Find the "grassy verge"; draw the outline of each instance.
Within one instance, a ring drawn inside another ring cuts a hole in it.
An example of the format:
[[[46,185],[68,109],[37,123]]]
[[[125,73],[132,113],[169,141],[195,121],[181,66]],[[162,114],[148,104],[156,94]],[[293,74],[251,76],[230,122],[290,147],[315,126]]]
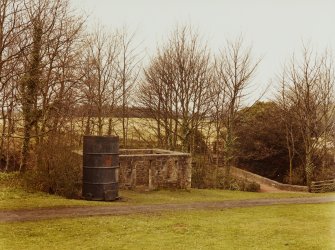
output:
[[[1,174],[0,177],[0,210],[17,209],[24,209],[50,207],[79,206],[119,206],[126,205],[149,204],[178,203],[201,202],[215,201],[234,200],[248,199],[271,198],[305,197],[321,196],[326,195],[334,195],[334,193],[326,194],[294,193],[258,193],[208,189],[193,189],[190,191],[177,190],[173,191],[165,190],[146,192],[138,192],[122,190],[119,193],[123,200],[122,202],[103,202],[68,199],[55,195],[51,195],[40,192],[31,192],[24,189],[18,184],[18,178],[15,176]]]
[[[203,202],[213,201],[236,200],[248,199],[271,198],[305,197],[309,197],[325,195],[334,195],[334,193],[326,194],[294,193],[255,193],[235,191],[200,189],[193,189],[190,191],[185,191],[179,190],[173,191],[165,190],[146,192],[138,192],[121,190],[119,194],[123,197],[123,201],[113,202],[104,202],[67,199],[59,196],[38,192],[32,192],[26,191],[21,188],[13,187],[0,187],[0,210],[17,209],[23,209],[49,207],[80,206],[115,206],[149,204],[176,203]]]
[[[293,205],[230,209],[225,209],[221,211],[201,211],[166,213],[159,215],[141,215],[97,217],[55,220],[32,222],[2,224],[0,228],[0,245],[5,249],[335,249],[335,203],[329,204]]]

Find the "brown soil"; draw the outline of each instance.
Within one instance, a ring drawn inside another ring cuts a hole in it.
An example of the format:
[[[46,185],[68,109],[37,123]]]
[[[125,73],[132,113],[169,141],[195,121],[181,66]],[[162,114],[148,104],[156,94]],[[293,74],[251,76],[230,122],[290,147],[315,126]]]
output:
[[[39,220],[61,218],[79,217],[90,216],[115,215],[142,214],[155,213],[179,211],[184,211],[204,209],[221,209],[243,207],[266,206],[272,205],[301,204],[328,203],[335,202],[335,196],[330,196],[328,197],[295,198],[265,199],[239,200],[233,201],[207,202],[199,202],[183,204],[167,204],[122,206],[114,207],[116,206],[93,207],[73,207],[53,208],[49,208],[26,210],[22,210],[0,211],[0,222],[38,221]]]

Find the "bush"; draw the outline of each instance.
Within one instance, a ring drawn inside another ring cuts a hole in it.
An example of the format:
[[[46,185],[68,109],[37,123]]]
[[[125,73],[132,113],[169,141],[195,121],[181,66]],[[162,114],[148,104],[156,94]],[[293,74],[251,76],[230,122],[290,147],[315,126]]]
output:
[[[0,172],[0,186],[7,187],[17,187],[21,186],[22,182],[19,172]]]
[[[259,192],[260,190],[260,184],[259,184],[255,182],[247,182],[245,186],[245,190],[243,191],[254,192]]]
[[[20,153],[17,149],[15,150],[11,149],[11,150],[5,152],[6,155],[2,154],[0,154],[0,171],[12,172],[19,171],[20,159]],[[19,146],[16,147],[19,148]]]
[[[192,168],[192,182],[191,186],[194,188],[214,188],[215,186],[215,181],[216,183],[215,177],[214,166],[208,164],[207,159],[203,156],[193,157]]]
[[[228,189],[231,190],[241,191],[252,192],[259,192],[260,190],[260,184],[256,183],[257,182],[246,180],[248,179],[242,179],[234,177],[231,177],[230,185]],[[223,188],[224,179],[223,177],[220,183],[221,183],[221,188]]]
[[[335,165],[330,165],[326,167],[320,167],[316,169],[315,168],[314,176],[314,180],[316,181],[320,181],[334,179],[335,177]]]
[[[65,140],[52,141],[50,138],[49,140],[40,144],[36,148],[36,154],[34,168],[27,172],[25,176],[28,186],[36,190],[64,196],[70,198],[79,197],[81,192],[82,175],[81,160],[80,156],[72,152],[73,148],[65,142],[67,141]]]
[[[297,185],[304,185],[306,184],[305,179],[305,170],[303,166],[303,165],[298,166],[300,167],[293,168],[292,173],[292,183],[290,184]],[[288,171],[284,178],[283,182],[285,183],[289,183],[289,171]]]
[[[204,188],[206,187],[204,179],[204,176],[206,172],[204,166],[202,165],[200,165],[195,162],[193,162],[192,165],[192,173],[191,186],[194,188]]]
[[[220,167],[216,170],[215,166],[210,164],[203,159],[199,158],[195,158],[195,160],[192,165],[192,188],[214,188],[225,189],[224,185],[225,181],[225,168]],[[246,179],[242,179],[231,177],[230,180],[230,185],[228,190],[232,190],[254,192],[258,192],[260,189],[260,184],[253,182],[249,181]]]

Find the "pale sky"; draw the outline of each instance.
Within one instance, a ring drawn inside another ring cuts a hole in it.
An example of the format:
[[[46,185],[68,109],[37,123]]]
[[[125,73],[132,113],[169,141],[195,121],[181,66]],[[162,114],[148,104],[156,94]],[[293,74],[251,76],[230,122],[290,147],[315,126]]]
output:
[[[189,24],[198,30],[213,52],[224,46],[227,39],[234,39],[242,34],[247,45],[252,45],[254,58],[263,58],[253,82],[253,95],[254,99],[265,87],[275,75],[280,73],[283,64],[288,61],[294,52],[299,53],[303,43],[310,44],[320,52],[327,47],[335,52],[335,0],[70,0],[74,8],[89,15],[88,22],[89,27],[99,23],[110,29],[127,27],[130,32],[136,32],[136,40],[145,52],[145,57],[152,56],[157,46],[167,40],[168,36],[178,24]],[[265,97],[271,97],[275,86],[274,82]]]

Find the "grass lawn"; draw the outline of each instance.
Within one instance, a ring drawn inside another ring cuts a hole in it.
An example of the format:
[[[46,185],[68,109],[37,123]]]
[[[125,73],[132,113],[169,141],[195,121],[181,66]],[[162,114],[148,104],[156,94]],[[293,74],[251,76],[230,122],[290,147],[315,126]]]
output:
[[[235,191],[208,189],[192,189],[191,191],[177,190],[173,191],[167,190],[163,190],[147,192],[138,192],[122,190],[118,194],[123,198],[122,201],[110,202],[87,201],[83,200],[69,199],[60,196],[47,194],[40,192],[33,192],[25,190],[21,187],[19,177],[14,173],[10,174],[2,173],[0,175],[0,210],[17,209],[24,209],[50,207],[81,206],[115,206],[149,204],[178,203],[201,202],[248,199],[271,198],[305,197],[321,196],[328,195],[335,195],[335,193],[322,194],[300,193],[260,193]]]
[[[178,190],[174,191],[165,190],[146,192],[138,192],[122,190],[118,193],[124,198],[123,201],[113,202],[103,202],[68,199],[59,196],[46,194],[41,192],[30,192],[17,187],[0,187],[0,210],[17,209],[23,209],[47,207],[81,206],[107,206],[113,205],[117,206],[143,204],[181,203],[194,202],[200,202],[246,199],[269,198],[300,197],[308,197],[326,195],[334,195],[334,193],[330,194],[291,193],[258,193],[222,190],[196,189],[189,191]]]
[[[7,223],[0,225],[0,248],[7,249],[274,249],[335,249],[335,203],[328,204],[298,205],[284,205],[247,208],[241,208],[205,211],[179,212],[172,212],[153,215],[138,215],[97,217],[51,220],[35,222]]]

